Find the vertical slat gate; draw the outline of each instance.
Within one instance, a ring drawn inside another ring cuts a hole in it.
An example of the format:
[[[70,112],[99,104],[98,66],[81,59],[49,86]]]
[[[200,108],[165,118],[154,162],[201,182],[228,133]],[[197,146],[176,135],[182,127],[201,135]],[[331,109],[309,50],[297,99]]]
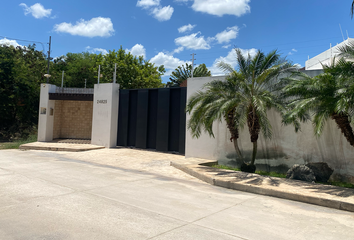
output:
[[[185,154],[185,137],[186,117],[185,113],[186,99],[186,88],[162,88],[160,89],[120,90],[118,126],[117,143],[118,146],[131,146],[143,149],[155,149],[164,152],[177,152],[181,154]]]

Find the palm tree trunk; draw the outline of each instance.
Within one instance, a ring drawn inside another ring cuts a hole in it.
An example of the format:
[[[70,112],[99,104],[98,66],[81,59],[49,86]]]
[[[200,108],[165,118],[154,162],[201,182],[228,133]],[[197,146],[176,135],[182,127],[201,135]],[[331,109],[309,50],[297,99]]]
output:
[[[235,111],[230,111],[225,117],[225,118],[227,125],[228,128],[231,134],[231,138],[230,139],[231,143],[233,140],[235,150],[237,155],[242,161],[243,163],[243,157],[238,145],[237,139],[239,138],[239,132],[237,126],[235,126],[234,117],[235,119],[234,112]]]
[[[243,156],[239,148],[238,144],[237,139],[233,139],[235,140],[233,141],[235,150],[239,158],[239,160],[241,160],[243,164],[244,161],[243,160]],[[236,160],[237,161],[238,161],[237,157]]]
[[[350,124],[348,116],[345,114],[333,114],[332,117],[332,119],[334,119],[339,128],[344,135],[347,140],[350,144],[350,145],[354,146],[354,135],[353,130]]]
[[[250,165],[254,165],[257,153],[257,141],[253,142],[253,148],[252,159]]]

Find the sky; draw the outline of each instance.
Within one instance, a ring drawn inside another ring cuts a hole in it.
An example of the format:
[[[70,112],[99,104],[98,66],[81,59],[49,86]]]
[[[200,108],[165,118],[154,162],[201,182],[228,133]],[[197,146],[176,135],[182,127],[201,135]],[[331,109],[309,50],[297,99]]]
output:
[[[58,57],[69,52],[78,53],[87,51],[95,53],[105,53],[111,50],[117,50],[121,47],[135,55],[142,55],[157,66],[164,65],[167,73],[162,78],[165,83],[175,68],[186,63],[191,63],[191,54],[195,54],[195,65],[205,63],[214,76],[225,74],[216,65],[221,61],[226,62],[237,68],[234,48],[240,48],[246,54],[253,54],[259,49],[267,53],[275,49],[294,63],[304,66],[307,59],[315,56],[335,45],[348,37],[354,38],[354,22],[350,15],[351,0],[299,0],[295,1],[285,0],[133,0],[126,1],[120,0],[63,0],[59,1],[49,0],[3,0],[0,9],[0,44],[25,45],[36,43],[37,50],[48,52],[49,35],[52,39],[51,57]]]

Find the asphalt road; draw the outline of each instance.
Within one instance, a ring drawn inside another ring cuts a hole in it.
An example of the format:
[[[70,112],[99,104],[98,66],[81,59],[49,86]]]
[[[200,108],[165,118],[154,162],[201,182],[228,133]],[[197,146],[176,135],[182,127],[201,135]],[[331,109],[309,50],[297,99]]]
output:
[[[205,240],[212,239],[312,239],[354,239],[354,213],[275,198],[226,189],[206,184],[170,166],[168,161],[183,158],[182,156],[129,149],[104,149],[87,152],[75,153],[38,151],[0,150],[0,240],[15,239],[123,239],[201,239]]]

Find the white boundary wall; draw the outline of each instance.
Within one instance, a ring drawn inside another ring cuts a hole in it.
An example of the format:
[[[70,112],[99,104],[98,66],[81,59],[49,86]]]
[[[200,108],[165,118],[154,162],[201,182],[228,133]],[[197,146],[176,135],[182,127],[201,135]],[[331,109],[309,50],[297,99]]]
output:
[[[272,140],[265,140],[261,135],[258,141],[258,150],[256,164],[266,164],[272,166],[278,166],[283,164],[289,167],[296,163],[303,164],[309,162],[318,162],[322,161],[326,162],[335,170],[334,175],[338,180],[354,182],[354,149],[347,141],[333,120],[329,120],[326,125],[322,136],[318,139],[314,137],[312,123],[303,124],[301,132],[295,133],[293,126],[283,126],[281,123],[281,118],[279,114],[271,110],[268,115],[273,128],[273,136]],[[186,158],[192,157],[219,160],[223,162],[233,161],[235,157],[235,151],[233,145],[230,141],[230,134],[225,123],[218,123],[213,124],[213,130],[216,138],[208,137],[210,136],[204,132],[199,139],[192,138],[190,131],[186,130]],[[217,79],[222,80],[226,77],[204,77],[198,78],[188,79],[187,96],[187,102],[195,92],[201,90],[204,84]],[[246,158],[250,157],[252,152],[252,145],[250,141],[250,136],[247,127],[240,132],[239,145]],[[187,124],[190,118],[187,113]]]
[[[93,115],[91,144],[102,146],[108,148],[117,146],[117,134],[118,112],[119,90],[119,84],[109,83],[105,83],[103,84],[95,84],[94,89]]]
[[[49,100],[49,93],[55,93],[56,89],[56,85],[46,84],[41,84],[40,95],[39,115],[38,126],[38,135],[37,140],[43,142],[48,141],[52,141],[53,139],[53,133],[54,113],[55,101],[53,100]]]

